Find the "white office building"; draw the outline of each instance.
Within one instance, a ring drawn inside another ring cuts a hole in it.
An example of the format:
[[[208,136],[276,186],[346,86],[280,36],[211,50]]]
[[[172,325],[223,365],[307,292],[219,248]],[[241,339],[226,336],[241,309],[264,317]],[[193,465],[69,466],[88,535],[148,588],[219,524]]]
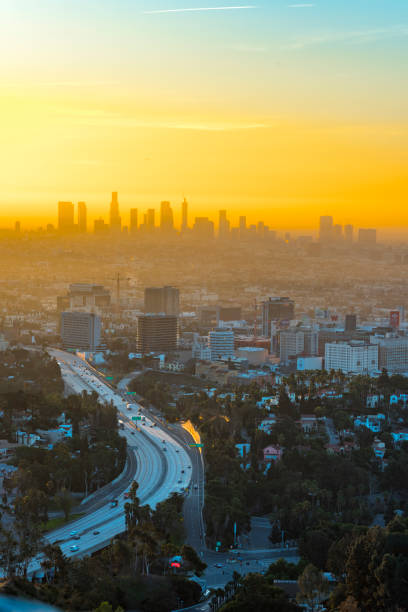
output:
[[[232,358],[234,355],[234,332],[230,330],[220,329],[215,329],[209,333],[209,344],[211,361],[216,361],[222,359]]]
[[[378,345],[359,343],[347,343],[325,343],[325,369],[329,371],[332,370],[340,370],[345,373],[366,374],[372,371],[378,370]]]

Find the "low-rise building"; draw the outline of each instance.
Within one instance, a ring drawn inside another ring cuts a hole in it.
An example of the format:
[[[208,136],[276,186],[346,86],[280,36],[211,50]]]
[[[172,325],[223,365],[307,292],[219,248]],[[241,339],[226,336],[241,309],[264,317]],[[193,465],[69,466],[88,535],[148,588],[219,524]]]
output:
[[[271,414],[270,416],[262,421],[258,427],[258,430],[262,431],[267,434],[270,434],[273,428],[276,424],[277,423],[277,419],[275,415]]]
[[[276,462],[281,460],[283,455],[283,448],[278,445],[269,445],[263,449],[263,455],[265,464],[266,463]]]
[[[408,442],[408,429],[400,429],[393,431],[391,434],[395,443],[398,444],[405,442]]]
[[[361,416],[357,417],[354,421],[354,428],[360,428],[364,427],[368,429],[374,433],[379,433],[382,429],[385,422],[385,418],[386,418],[384,414],[379,414],[375,415],[369,415]]]

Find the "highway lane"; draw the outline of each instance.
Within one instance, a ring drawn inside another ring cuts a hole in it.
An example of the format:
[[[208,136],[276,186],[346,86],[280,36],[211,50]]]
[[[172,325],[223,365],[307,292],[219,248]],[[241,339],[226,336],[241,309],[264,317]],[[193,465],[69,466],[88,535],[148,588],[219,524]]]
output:
[[[174,492],[180,493],[189,487],[192,476],[191,460],[183,445],[156,421],[150,418],[140,405],[133,403],[129,411],[125,399],[101,379],[97,373],[77,356],[53,348],[49,352],[58,360],[65,383],[73,392],[78,393],[96,391],[101,401],[112,402],[117,408],[124,428],[120,432],[127,440],[130,452],[134,454],[135,462],[133,478],[139,483],[138,496],[142,504],[148,504],[154,509],[159,502],[165,500]],[[83,556],[105,546],[111,538],[125,530],[124,505],[127,501],[124,494],[128,489],[123,483],[115,496],[119,503],[115,508],[110,507],[109,498],[96,502],[100,507],[94,509],[81,518],[47,534],[46,538],[49,542],[58,543],[63,551],[68,557]],[[39,569],[39,562],[33,562],[30,567],[30,573]],[[137,428],[131,417],[142,417],[137,422]]]

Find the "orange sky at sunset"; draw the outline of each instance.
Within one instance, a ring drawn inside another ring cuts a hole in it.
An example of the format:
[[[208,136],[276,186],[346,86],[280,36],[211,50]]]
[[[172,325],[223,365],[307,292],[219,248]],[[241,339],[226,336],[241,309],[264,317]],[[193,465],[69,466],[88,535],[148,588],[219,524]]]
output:
[[[6,39],[2,43],[13,50],[11,63],[0,60],[0,127],[3,143],[0,153],[0,224],[7,227],[19,218],[26,227],[55,221],[57,200],[87,201],[90,218],[107,214],[111,191],[118,191],[122,215],[126,224],[129,206],[158,208],[161,200],[170,200],[177,211],[184,194],[190,202],[191,216],[206,214],[215,219],[219,208],[227,208],[232,220],[245,213],[251,223],[262,218],[274,229],[316,229],[319,214],[334,214],[338,223],[385,227],[408,227],[408,121],[406,115],[406,85],[402,78],[407,37],[397,26],[405,10],[398,1],[387,27],[378,25],[381,15],[380,2],[374,2],[371,27],[366,31],[347,22],[350,17],[335,1],[326,14],[292,9],[284,3],[273,13],[269,4],[260,1],[255,9],[224,14],[145,14],[153,3],[120,1],[116,3],[85,1],[83,14],[72,8],[63,15],[57,8],[46,14],[50,0],[6,2]],[[197,3],[161,2],[166,8]],[[63,19],[65,24],[61,40],[56,36]],[[334,29],[341,17],[344,23],[340,32]]]

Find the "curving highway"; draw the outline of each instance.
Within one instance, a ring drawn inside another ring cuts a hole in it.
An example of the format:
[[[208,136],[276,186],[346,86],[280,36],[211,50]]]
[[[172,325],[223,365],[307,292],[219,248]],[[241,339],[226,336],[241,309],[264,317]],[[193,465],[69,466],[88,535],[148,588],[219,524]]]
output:
[[[120,434],[126,438],[128,446],[128,461],[123,475],[114,482],[84,500],[83,507],[86,513],[83,517],[47,534],[46,539],[51,543],[57,543],[67,557],[83,556],[91,553],[107,545],[111,539],[125,530],[124,504],[128,501],[125,495],[134,479],[139,483],[138,496],[142,505],[147,504],[152,508],[175,492],[184,493],[189,497],[197,498],[198,486],[194,481],[191,449],[187,449],[187,441],[166,427],[137,403],[128,404],[129,399],[109,386],[93,368],[89,366],[77,356],[55,349],[50,349],[49,353],[57,359],[66,386],[74,393],[90,392],[94,391],[99,395],[100,401],[111,402],[117,407],[121,424]],[[30,573],[40,569],[40,558],[30,565]],[[112,497],[118,501],[117,506],[111,507]]]

